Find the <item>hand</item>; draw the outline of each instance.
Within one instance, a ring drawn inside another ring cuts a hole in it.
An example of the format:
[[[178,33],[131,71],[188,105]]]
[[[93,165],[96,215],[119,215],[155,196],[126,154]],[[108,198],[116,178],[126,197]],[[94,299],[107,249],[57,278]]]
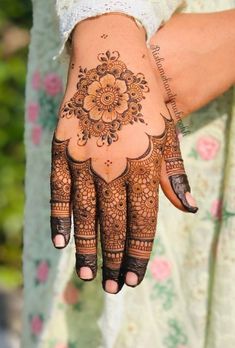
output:
[[[103,261],[103,289],[114,294],[120,291],[124,283],[131,286],[137,286],[143,279],[151,252],[156,229],[158,206],[158,190],[163,155],[166,161],[166,170],[172,186],[181,202],[185,205],[185,193],[190,190],[184,170],[173,122],[163,101],[149,61],[147,55],[145,43],[139,32],[134,31],[133,23],[128,19],[122,17],[134,38],[134,48],[125,47],[126,41],[118,37],[118,31],[114,33],[117,40],[91,47],[89,43],[96,37],[88,21],[78,25],[74,36],[79,38],[79,56],[75,46],[72,54],[67,87],[60,111],[60,117],[52,142],[51,201],[51,226],[53,243],[60,234],[64,240],[63,247],[69,243],[71,224],[71,213],[73,213],[75,243],[76,247],[76,272],[81,279],[91,280],[97,275],[97,227],[100,226]],[[104,19],[102,15],[97,24],[97,32],[116,30],[109,25],[109,16]],[[99,51],[101,46],[113,48]],[[78,44],[77,40],[73,37],[74,42]]]

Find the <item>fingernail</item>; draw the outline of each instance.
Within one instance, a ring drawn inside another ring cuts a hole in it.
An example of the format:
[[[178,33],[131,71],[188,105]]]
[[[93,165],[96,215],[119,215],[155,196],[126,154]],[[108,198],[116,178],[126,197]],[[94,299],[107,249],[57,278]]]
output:
[[[138,276],[133,272],[127,272],[125,280],[125,283],[130,286],[136,286],[138,283]]]
[[[118,283],[116,281],[112,280],[107,280],[105,283],[105,291],[107,291],[107,292],[115,294],[118,290]]]
[[[54,240],[56,248],[57,247],[64,247],[65,245],[65,240],[63,236],[64,235],[59,235],[61,234],[57,235],[56,236]]]
[[[190,192],[186,192],[185,196],[187,201],[192,207],[196,207],[197,206],[196,201],[193,197]]]
[[[186,192],[185,197],[190,207],[189,208],[190,211],[194,213],[198,210],[197,204],[196,201],[193,196],[192,196],[190,192]]]
[[[93,277],[92,270],[88,267],[81,267],[79,273],[80,278],[88,280],[86,279],[92,279]]]

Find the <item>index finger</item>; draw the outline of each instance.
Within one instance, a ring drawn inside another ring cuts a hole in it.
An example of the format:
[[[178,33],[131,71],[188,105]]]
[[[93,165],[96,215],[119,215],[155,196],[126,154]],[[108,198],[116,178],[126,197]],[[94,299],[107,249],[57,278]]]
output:
[[[64,247],[68,244],[70,239],[71,223],[71,205],[70,201],[71,189],[71,177],[65,153],[68,142],[68,140],[61,141],[56,138],[54,133],[52,144],[52,159],[50,180],[51,194],[50,205],[51,203],[51,215],[50,219],[51,229],[51,236],[53,243],[56,248],[60,249]],[[59,246],[55,245],[54,239],[58,235],[62,235],[64,239],[64,244]]]

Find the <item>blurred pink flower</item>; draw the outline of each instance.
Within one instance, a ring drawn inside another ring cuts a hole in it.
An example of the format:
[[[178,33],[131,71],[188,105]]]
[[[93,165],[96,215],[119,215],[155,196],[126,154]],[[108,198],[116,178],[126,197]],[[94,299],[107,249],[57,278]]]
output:
[[[43,325],[43,322],[39,315],[34,315],[31,320],[30,327],[31,325],[31,332],[35,335],[39,335],[41,333]]]
[[[159,258],[160,257],[155,257],[155,259],[151,262],[150,266],[150,270],[154,279],[158,281],[163,281],[169,277],[171,273],[171,266],[170,262],[165,259]]]
[[[47,281],[49,270],[49,265],[47,261],[43,260],[41,260],[37,267],[36,274],[36,278],[38,281],[43,283]]]
[[[63,298],[66,303],[72,305],[76,304],[79,300],[79,292],[77,288],[76,288],[72,282],[68,282],[63,294]]]
[[[196,144],[196,149],[202,159],[206,160],[210,160],[214,158],[216,155],[219,149],[219,144],[218,140],[210,136],[205,136],[200,138],[199,138]]]
[[[37,120],[39,112],[39,104],[34,102],[31,102],[28,106],[27,110],[28,120],[31,122],[35,122]]]
[[[211,211],[211,216],[216,219],[219,219],[220,220],[222,216],[222,201],[219,199],[217,199],[213,201],[211,206],[210,213]]]
[[[68,345],[63,343],[57,343],[54,348],[68,348]]]
[[[32,128],[31,137],[32,141],[34,145],[39,145],[41,140],[42,131],[42,127],[39,125],[37,125]]]
[[[40,88],[41,82],[41,77],[39,71],[35,71],[33,74],[32,79],[32,86],[34,90],[38,90]]]
[[[47,94],[51,96],[55,96],[56,95],[62,91],[62,82],[60,78],[57,74],[53,73],[49,73],[45,76],[44,81],[44,87]]]

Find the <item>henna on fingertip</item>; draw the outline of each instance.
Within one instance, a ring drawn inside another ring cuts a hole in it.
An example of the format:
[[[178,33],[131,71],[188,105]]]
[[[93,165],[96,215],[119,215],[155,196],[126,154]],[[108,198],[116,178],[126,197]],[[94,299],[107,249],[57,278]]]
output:
[[[186,197],[186,193],[191,191],[189,184],[188,179],[186,174],[180,174],[178,175],[173,175],[169,177],[169,178],[172,188],[177,196],[180,200],[183,205],[188,211],[188,212],[195,213],[198,211],[198,207],[197,207],[190,205]]]
[[[50,179],[51,195],[50,203],[51,207],[50,228],[51,226],[51,236],[53,243],[56,248],[61,249],[67,246],[70,239],[71,224],[70,209],[71,179],[70,172],[67,161],[65,152],[68,141],[60,141],[56,139],[54,133],[52,144],[51,154],[52,158],[51,173]],[[59,245],[57,246],[54,240],[57,235],[62,235],[64,239],[64,246]]]
[[[134,285],[129,285],[126,279],[125,280],[126,285],[127,285],[131,287],[135,287],[139,285],[142,281],[144,278],[149,260],[149,258],[147,259],[139,259],[135,257],[129,256],[128,256],[126,260],[126,268],[125,266],[126,273],[128,272],[132,272],[136,274],[138,279],[137,283]]]
[[[115,281],[117,283],[118,287],[117,291],[114,293],[117,294],[121,290],[124,284],[124,279],[122,269],[112,269],[104,265],[102,267],[102,286],[105,291],[107,291],[106,286],[106,282],[109,280]]]
[[[70,240],[71,220],[71,218],[69,217],[55,217],[51,216],[50,218],[51,232],[51,236],[53,243],[56,248],[61,249],[67,246]],[[64,245],[62,246],[57,246],[54,240],[57,235],[62,235],[64,239]]]
[[[165,161],[166,167],[166,173],[170,182],[172,188],[174,192],[183,205],[187,210],[187,211],[192,213],[196,213],[199,207],[192,207],[185,196],[186,192],[191,192],[191,191],[187,175],[186,174],[182,157],[180,147],[180,145],[173,118],[171,116],[171,120],[167,120],[169,125],[167,131],[167,135],[166,142],[163,154],[163,157]]]
[[[79,277],[81,279],[85,281],[89,281],[94,279],[96,277],[97,273],[97,255],[84,255],[76,253],[75,254],[75,258],[76,262],[75,266],[77,274]],[[91,269],[92,273],[92,277],[87,279],[83,278],[80,277],[80,271],[81,267],[88,267]]]

